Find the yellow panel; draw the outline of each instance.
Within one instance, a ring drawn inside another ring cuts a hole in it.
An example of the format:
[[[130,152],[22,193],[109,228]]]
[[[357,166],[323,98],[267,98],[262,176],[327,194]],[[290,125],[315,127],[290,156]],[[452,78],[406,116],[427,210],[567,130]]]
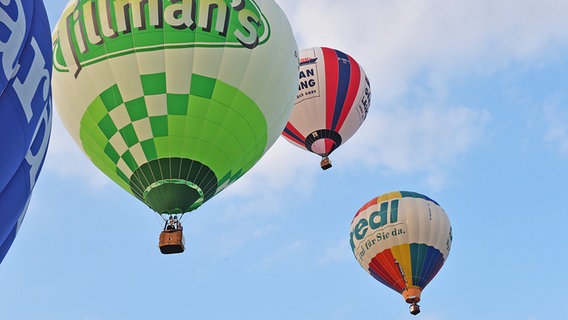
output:
[[[403,244],[401,245],[395,246],[391,248],[392,254],[399,266],[402,270],[406,284],[406,286],[412,285],[412,267],[410,251],[410,244]]]

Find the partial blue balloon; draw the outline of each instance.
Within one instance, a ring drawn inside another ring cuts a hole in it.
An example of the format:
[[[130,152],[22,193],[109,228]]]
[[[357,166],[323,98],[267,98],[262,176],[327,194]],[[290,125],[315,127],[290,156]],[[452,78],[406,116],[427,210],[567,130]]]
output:
[[[52,119],[51,88],[50,84],[52,63],[52,53],[50,27],[46,11],[42,0],[0,0],[0,262],[3,260],[13,242],[27,210],[33,188],[43,165],[50,137]]]

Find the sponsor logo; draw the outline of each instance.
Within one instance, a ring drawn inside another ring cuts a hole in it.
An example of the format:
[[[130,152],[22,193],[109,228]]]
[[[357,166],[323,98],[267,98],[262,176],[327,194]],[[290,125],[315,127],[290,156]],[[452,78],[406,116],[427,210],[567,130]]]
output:
[[[306,99],[320,96],[319,95],[319,83],[317,67],[317,57],[306,57],[299,60],[299,80],[298,91],[296,100],[296,104]]]
[[[315,57],[317,58],[306,58],[300,59],[300,63],[299,61],[300,66],[309,65],[309,64],[313,64],[317,63],[317,59],[319,58]]]
[[[106,59],[135,52],[158,50],[169,48],[206,47],[239,47],[252,49],[265,43],[270,38],[270,26],[254,0],[81,0],[77,0],[74,5],[68,8],[62,17],[54,41],[54,67],[59,71],[65,72],[72,71],[76,78],[83,67]],[[170,32],[183,30],[191,32]]]
[[[29,186],[31,191],[37,179],[38,174],[46,154],[51,126],[51,120],[50,67],[36,38],[32,35],[29,44],[24,50],[33,51],[33,54],[15,56],[6,54],[0,55],[2,66],[8,80],[13,81],[11,88],[18,100],[13,102],[20,106],[28,127],[32,127],[34,131],[31,143],[25,159],[29,167]],[[26,29],[26,16],[21,1],[0,0],[0,14],[2,22],[11,32],[6,42],[0,41],[0,52],[11,52],[3,48],[9,46],[18,46],[24,35],[30,31]],[[9,16],[2,6],[9,7],[11,4],[17,13],[13,15],[14,19]],[[47,52],[51,48],[48,46],[43,48]],[[40,100],[35,100],[34,97],[40,97]],[[20,50],[11,50],[17,53]],[[19,61],[23,58],[27,61]],[[25,128],[26,131],[31,129]],[[25,42],[22,46],[26,46]]]
[[[361,98],[357,106],[358,113],[360,117],[360,123],[361,123],[366,119],[370,105],[371,99],[371,92],[370,83],[366,75],[365,77],[365,86],[364,93]]]
[[[371,213],[368,218],[360,216],[359,215],[357,223],[352,224],[352,229],[350,233],[350,242],[351,248],[355,256],[361,259],[368,250],[373,246],[386,239],[406,233],[405,228],[398,227],[398,212],[399,200],[395,199],[390,201],[380,203],[379,210]]]
[[[23,46],[22,40],[24,39],[26,31],[26,19],[21,1],[0,0],[0,23],[6,27],[1,29],[5,30],[7,28],[10,34],[0,37],[0,52],[2,53],[0,56],[2,69],[4,73],[5,79],[10,80],[16,73],[19,66],[17,62],[18,56],[21,53],[19,49]]]

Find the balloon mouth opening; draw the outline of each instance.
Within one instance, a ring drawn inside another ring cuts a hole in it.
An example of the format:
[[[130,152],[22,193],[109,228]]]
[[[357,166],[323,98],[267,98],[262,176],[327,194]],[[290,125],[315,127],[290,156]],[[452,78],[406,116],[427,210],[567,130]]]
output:
[[[420,302],[420,297],[422,289],[418,287],[408,287],[407,289],[406,287],[402,293],[403,297],[407,303],[412,304],[414,304]]]
[[[327,157],[331,152],[331,151],[336,149],[338,145],[337,144],[333,139],[327,138],[323,138],[316,140],[312,143],[311,147],[313,152],[323,157]]]
[[[143,197],[147,205],[151,207],[155,211],[161,214],[179,214],[194,210],[202,204],[205,200],[204,192],[199,186],[189,181],[177,179],[165,179],[163,180],[157,181],[148,186],[144,192]]]
[[[323,157],[327,156],[333,152],[337,148],[341,145],[342,141],[341,135],[337,132],[332,130],[325,129],[321,129],[313,132],[306,136],[305,143],[306,149]]]
[[[141,165],[132,175],[130,179],[130,185],[132,193],[140,200],[146,204],[157,213],[162,214],[179,214],[195,210],[205,202],[216,194],[218,186],[218,181],[214,172],[206,165],[194,160],[186,158],[160,158]]]

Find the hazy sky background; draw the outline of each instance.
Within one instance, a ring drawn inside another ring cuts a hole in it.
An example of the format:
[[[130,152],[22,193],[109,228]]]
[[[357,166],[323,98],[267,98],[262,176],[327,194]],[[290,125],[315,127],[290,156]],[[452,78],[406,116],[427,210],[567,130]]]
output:
[[[568,195],[568,2],[545,0],[487,0],[467,1],[405,0],[391,1],[277,0],[289,18],[300,48],[325,45],[352,55],[366,71],[372,85],[372,103],[367,120],[355,136],[332,154],[333,169],[321,171],[318,156],[304,152],[281,138],[250,172],[184,220],[187,251],[180,255],[163,256],[156,245],[162,224],[150,209],[103,176],[78,149],[56,115],[48,155],[19,235],[0,267],[0,318],[76,320],[153,319],[169,316],[185,319],[310,320],[393,319],[449,320],[454,319],[500,319],[533,320],[568,319],[567,293],[568,243],[566,199]],[[422,314],[413,318],[401,296],[373,279],[358,265],[349,248],[349,226],[356,211],[372,197],[395,190],[417,191],[435,199],[449,215],[453,229],[453,246],[446,264],[422,294]],[[67,1],[47,0],[46,5],[53,28]]]

